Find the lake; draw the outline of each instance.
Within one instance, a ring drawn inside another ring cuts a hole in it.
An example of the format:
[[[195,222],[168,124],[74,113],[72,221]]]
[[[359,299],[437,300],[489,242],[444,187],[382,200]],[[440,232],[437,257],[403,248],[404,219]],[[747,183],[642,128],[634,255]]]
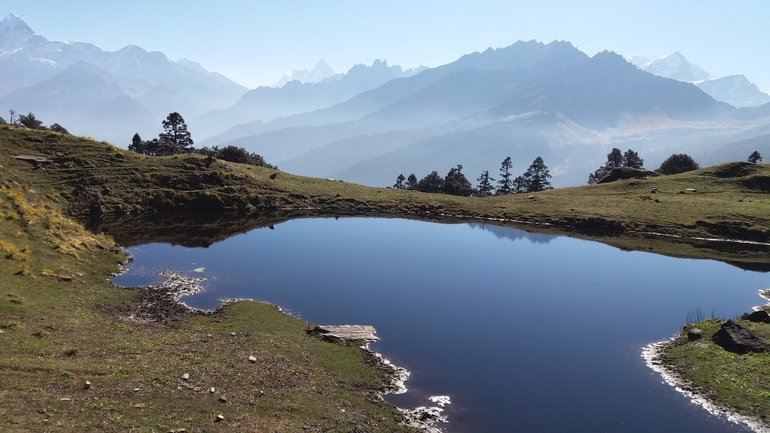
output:
[[[428,396],[447,395],[453,401],[445,410],[450,422],[442,427],[449,432],[743,432],[747,429],[711,415],[662,383],[661,378],[646,367],[640,353],[644,345],[670,337],[697,313],[731,318],[762,302],[757,291],[770,286],[769,274],[747,271],[716,261],[680,259],[642,252],[628,252],[600,243],[481,224],[448,224],[385,218],[309,218],[293,220],[231,236],[203,248],[152,242],[128,248],[134,258],[127,273],[114,279],[118,285],[141,285],[160,282],[159,271],[172,269],[207,278],[207,291],[184,299],[191,307],[215,308],[222,298],[251,298],[270,302],[315,324],[374,324],[381,340],[371,348],[411,372],[407,393],[387,399],[404,408],[431,405]]]

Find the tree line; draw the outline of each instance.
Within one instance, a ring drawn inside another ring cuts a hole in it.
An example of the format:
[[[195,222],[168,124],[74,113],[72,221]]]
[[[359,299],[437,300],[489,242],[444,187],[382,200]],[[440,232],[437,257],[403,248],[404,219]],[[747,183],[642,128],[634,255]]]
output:
[[[199,154],[227,161],[271,168],[276,168],[275,166],[267,163],[261,155],[250,152],[241,147],[230,145],[220,148],[216,146],[212,147],[194,148],[194,142],[183,117],[177,112],[172,112],[162,122],[163,132],[156,138],[144,141],[139,134],[135,133],[128,147],[130,151],[152,156],[165,156],[178,154],[191,153]]]
[[[69,134],[68,130],[58,123],[54,123],[47,127],[44,124],[41,120],[37,119],[35,115],[31,112],[26,115],[22,114],[18,114],[15,110],[11,109],[9,112],[9,120],[7,121],[2,117],[0,117],[0,125],[9,125],[15,127],[39,130],[48,130],[64,134]]]
[[[477,180],[478,184],[475,188],[462,172],[463,166],[459,165],[450,169],[446,176],[442,177],[435,170],[418,180],[415,174],[411,174],[407,177],[403,173],[399,174],[393,187],[397,189],[412,190],[423,192],[440,193],[462,196],[479,196],[502,195],[526,192],[535,192],[553,188],[548,180],[552,177],[542,158],[538,156],[525,172],[514,178],[512,173],[513,163],[509,155],[501,163],[499,180],[492,178],[487,170],[482,171]]]
[[[624,154],[617,148],[613,148],[607,156],[605,164],[592,173],[589,174],[588,183],[593,184],[597,183],[614,169],[626,167],[626,168],[643,169],[644,160],[636,152],[629,148]],[[696,170],[700,168],[699,164],[688,154],[680,153],[682,154],[673,154],[663,161],[656,172],[661,174],[668,175],[681,173]],[[757,163],[762,161],[762,157],[760,153],[755,150],[749,156],[747,160],[751,163]]]

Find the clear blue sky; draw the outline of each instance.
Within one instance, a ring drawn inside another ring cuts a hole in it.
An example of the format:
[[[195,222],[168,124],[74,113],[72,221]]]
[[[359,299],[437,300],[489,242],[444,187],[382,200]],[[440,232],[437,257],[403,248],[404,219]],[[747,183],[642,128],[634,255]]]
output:
[[[450,62],[463,54],[491,47],[507,46],[518,40],[568,40],[589,55],[607,49],[626,55],[641,55],[656,58],[678,51],[716,76],[744,73],[765,91],[770,91],[770,0],[664,0],[582,1],[531,0],[526,2],[498,0],[457,1],[453,0],[335,0],[313,1],[283,0],[268,1],[246,0],[67,0],[0,0],[0,17],[12,12],[21,16],[38,33],[50,39],[90,42],[110,51],[132,44],[164,52],[173,59],[187,57],[250,87],[275,82],[285,71],[310,67],[322,58],[338,71],[379,58],[408,67],[421,65],[434,66]]]

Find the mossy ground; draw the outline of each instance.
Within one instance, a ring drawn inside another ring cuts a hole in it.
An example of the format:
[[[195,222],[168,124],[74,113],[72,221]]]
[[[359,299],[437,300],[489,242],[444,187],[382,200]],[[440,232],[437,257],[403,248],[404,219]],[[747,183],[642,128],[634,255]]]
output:
[[[680,376],[694,385],[709,399],[744,415],[760,419],[766,423],[770,422],[770,353],[737,354],[726,351],[714,343],[711,338],[725,321],[717,319],[709,319],[690,326],[696,326],[702,330],[702,339],[690,342],[683,334],[665,350],[664,357],[667,366],[675,371]],[[756,323],[739,319],[737,322],[761,336],[770,342],[770,324]]]

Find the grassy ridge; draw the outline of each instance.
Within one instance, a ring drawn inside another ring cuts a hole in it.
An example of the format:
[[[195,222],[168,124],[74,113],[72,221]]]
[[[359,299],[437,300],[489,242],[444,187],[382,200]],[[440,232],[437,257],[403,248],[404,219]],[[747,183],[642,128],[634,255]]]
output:
[[[680,236],[729,237],[762,241],[770,240],[769,166],[725,165],[686,174],[504,197],[468,198],[377,188],[296,176],[270,169],[221,162],[192,155],[152,158],[126,152],[108,144],[54,133],[0,127],[0,336],[0,431],[167,431],[175,427],[196,431],[300,431],[305,425],[312,431],[402,431],[399,412],[373,398],[372,391],[384,385],[383,371],[371,365],[357,347],[326,344],[305,335],[305,324],[286,316],[273,307],[255,303],[233,304],[214,316],[192,316],[167,326],[128,323],[120,317],[135,299],[135,292],[112,287],[106,279],[125,258],[109,238],[92,234],[64,215],[85,216],[97,205],[103,213],[128,216],[124,228],[156,236],[137,215],[176,210],[240,211],[238,218],[219,217],[200,229],[199,243],[220,235],[222,226],[234,231],[271,224],[298,213],[371,214],[431,218],[456,217],[516,221],[559,233],[567,231],[630,249],[649,249],[671,255],[718,258],[748,267],[767,265],[767,247],[645,237],[640,232],[661,232]],[[16,159],[13,155],[37,155],[51,161],[36,164]],[[269,216],[243,216],[250,211],[271,212]],[[250,354],[258,359],[254,365],[245,360]],[[94,384],[89,390],[82,387],[86,379]],[[227,396],[226,404],[216,400],[222,393]],[[221,412],[225,422],[212,421]],[[189,384],[179,377],[189,372]]]
[[[679,175],[626,180],[604,184],[498,197],[469,198],[367,187],[341,182],[297,176],[271,169],[208,160],[199,156],[148,157],[124,151],[108,144],[54,133],[0,127],[0,182],[31,188],[60,206],[70,215],[87,215],[94,200],[105,213],[122,215],[184,210],[197,211],[275,212],[391,215],[427,218],[454,216],[479,219],[505,219],[507,224],[561,232],[571,232],[629,249],[643,249],[676,256],[713,258],[751,267],[767,265],[765,258],[770,251],[766,246],[728,245],[701,241],[680,241],[650,237],[644,233],[656,232],[685,237],[726,238],[770,242],[770,165],[728,164]],[[30,163],[10,158],[18,153],[48,157],[53,162],[42,164],[40,170]],[[613,238],[602,238],[600,234],[612,234]],[[696,189],[695,193],[685,193],[688,188]]]

